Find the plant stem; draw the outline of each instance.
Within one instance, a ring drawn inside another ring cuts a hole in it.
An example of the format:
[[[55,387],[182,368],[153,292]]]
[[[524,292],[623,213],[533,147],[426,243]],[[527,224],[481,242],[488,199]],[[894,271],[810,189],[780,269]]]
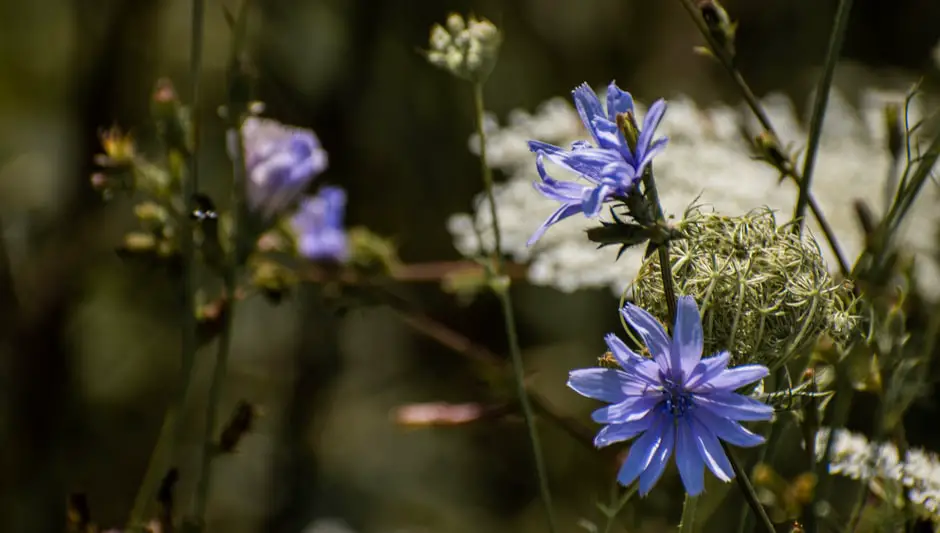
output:
[[[791,419],[787,417],[779,417],[776,421],[768,424],[764,433],[765,443],[758,451],[757,457],[753,464],[755,465],[763,463],[774,464],[774,458]],[[753,529],[753,517],[749,506],[744,506],[741,510],[737,532],[744,533]],[[783,382],[783,378],[787,375],[787,370],[783,368],[771,374],[764,383],[768,390],[781,390],[779,384]]]
[[[486,138],[484,128],[484,117],[483,82],[475,82],[473,88],[477,132],[480,140],[480,156],[482,177],[489,204],[494,238],[493,265],[489,272],[492,286],[501,304],[519,402],[524,416],[531,444],[541,497],[544,503],[550,533],[557,533],[557,529],[544,459],[535,419],[535,414],[526,390],[524,366],[519,341],[512,300],[509,291],[509,279],[503,276],[503,262],[501,244],[501,237],[495,200],[493,179],[486,155]]]
[[[228,305],[225,310],[225,320],[219,341],[216,361],[209,392],[206,409],[203,442],[203,453],[194,506],[194,516],[197,526],[201,528],[204,524],[210,486],[212,460],[216,454],[215,427],[231,344],[236,295],[236,281],[241,262],[243,214],[245,210],[246,180],[244,139],[241,134],[241,126],[244,116],[244,110],[233,105],[230,111],[233,113],[230,127],[237,131],[236,153],[233,163],[232,205],[231,210],[233,223],[230,241],[228,263],[224,276],[225,295],[228,300]]]
[[[690,496],[686,494],[679,526],[679,533],[693,533],[695,526],[695,517],[698,500],[698,496]]]
[[[843,428],[850,414],[853,397],[855,392],[847,373],[846,364],[839,364],[836,369],[836,391],[832,401],[832,413],[829,423],[829,434],[821,459],[816,468],[818,482],[813,501],[810,505],[815,505],[819,502],[827,502],[833,481],[832,477],[829,472],[830,459],[834,448],[835,440],[835,432],[839,429]]]
[[[679,0],[689,14],[707,42],[712,52],[729,74],[762,127],[776,138],[779,138],[767,114],[757,98],[733,63],[727,51],[716,41],[695,5],[694,0]],[[845,276],[850,275],[850,269],[833,230],[813,195],[807,191],[807,202],[839,264],[840,272]],[[802,177],[794,171],[786,175],[799,185],[802,181]]]
[[[612,498],[617,497],[616,501],[612,502],[613,506],[605,510],[606,521],[602,533],[610,533],[613,527],[616,518],[626,504],[635,494],[638,490],[639,485],[635,482],[632,486],[623,489],[622,493],[618,498],[616,494],[620,486],[615,482],[612,494]]]
[[[802,232],[804,225],[804,216],[809,198],[812,177],[831,85],[833,80],[835,67],[839,57],[844,40],[853,0],[840,0],[829,40],[823,73],[816,90],[804,163],[801,180],[799,186],[799,194],[794,214],[799,232]]]
[[[775,533],[775,529],[773,524],[762,505],[758,499],[755,491],[746,473],[741,468],[735,456],[729,446],[722,441],[722,446],[731,464],[735,474],[735,478],[743,494],[746,501],[760,521],[762,527],[768,533]]]
[[[215,436],[215,429],[222,386],[227,368],[227,360],[231,345],[234,299],[230,297],[225,312],[225,321],[218,341],[217,356],[208,398],[205,416],[205,423],[203,439],[203,449],[197,486],[195,494],[193,512],[194,524],[198,531],[203,531],[205,524],[205,515],[208,502],[210,486],[212,461],[216,455],[217,447]],[[232,276],[227,273],[225,286],[227,292],[235,286],[228,281]]]
[[[189,216],[195,208],[195,196],[199,189],[198,157],[199,143],[199,92],[202,64],[202,53],[204,18],[204,0],[192,0],[191,25],[191,48],[190,63],[191,99],[190,110],[191,144],[188,155],[188,176],[182,177],[182,203],[185,207],[185,212],[180,214],[178,222],[181,231],[179,244],[182,260],[180,292],[182,304],[181,359],[180,371],[173,398],[165,416],[127,523],[127,529],[132,529],[148,519],[158,485],[169,465],[175,458],[181,435],[181,414],[191,380],[196,353],[198,349],[196,337],[197,323],[195,312],[196,262],[192,223]]]
[[[920,191],[922,187],[931,176],[931,172],[940,157],[940,127],[937,133],[925,151],[919,162],[914,174],[909,180],[902,184],[903,190],[899,190],[899,197],[884,219],[883,226],[889,236],[893,234],[904,218]]]
[[[668,241],[658,246],[660,269],[669,316],[666,328],[671,331],[675,322],[677,310],[677,299],[669,254],[669,245]],[[658,222],[664,222],[665,218],[659,197],[651,165],[649,165],[643,177],[643,181],[648,200],[654,206],[654,213]]]

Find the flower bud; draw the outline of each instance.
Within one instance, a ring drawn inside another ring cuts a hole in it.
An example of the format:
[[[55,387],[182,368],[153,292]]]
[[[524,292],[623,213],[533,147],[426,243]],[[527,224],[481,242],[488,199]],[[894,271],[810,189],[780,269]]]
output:
[[[753,141],[753,147],[757,153],[755,157],[759,160],[765,161],[781,172],[781,179],[785,176],[793,173],[793,165],[789,156],[780,144],[780,142],[774,134],[765,130],[755,137]]]
[[[896,158],[900,157],[904,143],[905,134],[903,121],[901,117],[901,107],[896,101],[885,105],[883,110],[887,136],[887,148],[892,157]]]
[[[708,28],[711,35],[732,59],[735,54],[735,49],[734,42],[736,30],[736,23],[731,21],[730,17],[724,7],[715,0],[701,0],[698,5],[700,13]]]
[[[440,51],[445,50],[447,46],[451,44],[452,40],[451,36],[439,23],[432,26],[429,44],[432,51]]]
[[[639,132],[635,117],[632,112],[628,112],[624,113],[621,113],[616,116],[617,125],[621,132],[622,132],[631,151],[635,153],[638,141]]]
[[[446,24],[449,32],[453,34],[457,34],[465,30],[466,26],[464,20],[462,16],[456,13],[451,13],[446,20]]]
[[[192,136],[189,112],[182,104],[171,81],[165,78],[157,81],[151,100],[151,111],[163,141],[171,150],[184,154],[188,154],[192,146]]]
[[[104,154],[96,158],[96,162],[102,166],[111,167],[118,167],[132,164],[136,154],[135,145],[131,135],[121,131],[116,125],[109,129],[101,132],[100,137]]]
[[[149,201],[138,203],[134,208],[134,212],[138,219],[144,222],[150,222],[159,224],[163,224],[169,219],[169,215],[164,207],[155,202]]]
[[[124,247],[127,251],[140,253],[154,250],[157,246],[157,241],[156,236],[151,233],[139,232],[132,232],[127,234],[124,239]]]
[[[424,54],[430,64],[450,72],[456,76],[474,83],[483,83],[495,65],[501,43],[501,33],[490,21],[471,16],[465,19],[458,14],[450,14],[444,26],[436,24],[430,29],[429,48]]]

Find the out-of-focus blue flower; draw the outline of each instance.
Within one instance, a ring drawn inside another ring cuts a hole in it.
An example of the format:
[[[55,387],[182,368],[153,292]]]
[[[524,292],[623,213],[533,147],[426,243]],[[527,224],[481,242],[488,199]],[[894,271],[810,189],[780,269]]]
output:
[[[323,186],[316,196],[304,198],[300,203],[297,213],[293,216],[291,223],[296,234],[297,250],[300,256],[312,260],[344,262],[348,257],[348,239],[343,223],[346,201],[346,193],[342,188],[331,186]]]
[[[536,164],[541,181],[534,184],[536,189],[544,195],[563,204],[540,227],[530,239],[528,245],[534,244],[552,224],[580,212],[589,217],[597,217],[604,203],[616,197],[625,196],[636,184],[655,155],[662,151],[668,141],[666,137],[654,139],[654,134],[666,111],[666,102],[661,98],[651,106],[638,132],[628,140],[618,123],[618,116],[623,115],[629,128],[633,128],[635,111],[633,97],[611,81],[607,91],[606,113],[597,95],[586,83],[573,90],[575,105],[583,123],[592,136],[596,146],[587,141],[578,141],[568,150],[540,141],[529,141],[529,149],[537,154]],[[543,157],[587,180],[586,184],[557,181],[547,174],[544,167]]]
[[[703,332],[699,313],[694,298],[682,296],[679,300],[673,339],[669,338],[660,323],[646,311],[629,303],[622,310],[623,316],[640,335],[653,358],[647,358],[633,352],[614,334],[608,334],[605,340],[622,369],[596,368],[576,370],[570,373],[568,386],[582,395],[610,403],[592,414],[593,420],[605,425],[595,437],[595,446],[601,447],[639,437],[633,444],[618,474],[618,481],[626,487],[639,477],[639,493],[646,495],[660,477],[673,453],[683,483],[689,495],[698,495],[703,491],[705,465],[722,481],[730,481],[734,475],[732,467],[718,439],[737,446],[748,447],[762,444],[763,438],[739,425],[740,421],[769,420],[773,412],[772,407],[733,391],[768,376],[768,369],[761,365],[745,365],[728,369],[730,355],[727,351],[702,359]]]
[[[310,130],[288,126],[270,119],[249,116],[242,124],[242,132],[247,173],[247,201],[249,209],[259,214],[262,218],[269,219],[288,209],[306,189],[315,177],[327,168],[328,158],[316,135]],[[229,136],[229,152],[235,154],[234,137]]]

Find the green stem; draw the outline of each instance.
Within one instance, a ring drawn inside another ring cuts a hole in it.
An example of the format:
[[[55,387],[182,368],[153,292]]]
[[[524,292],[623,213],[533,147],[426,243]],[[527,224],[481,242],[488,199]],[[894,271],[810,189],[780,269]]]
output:
[[[829,424],[829,435],[826,446],[821,459],[816,468],[818,483],[814,499],[811,505],[815,505],[819,502],[827,502],[833,482],[833,478],[829,473],[830,460],[835,442],[835,432],[845,426],[851,411],[851,405],[855,391],[847,374],[848,371],[845,364],[841,364],[836,369],[836,392],[833,398],[832,413]]]
[[[840,0],[832,30],[830,36],[823,74],[817,87],[810,126],[810,130],[799,189],[799,194],[794,214],[794,218],[797,222],[798,231],[802,232],[804,225],[804,216],[808,203],[815,160],[818,150],[827,103],[836,65],[842,48],[853,0]]]
[[[200,529],[204,526],[210,488],[211,466],[217,450],[215,434],[222,389],[226,373],[231,343],[237,287],[236,282],[241,263],[242,233],[246,199],[246,179],[244,139],[241,134],[241,127],[244,116],[244,109],[232,105],[232,120],[230,127],[236,131],[236,153],[233,163],[232,205],[231,210],[233,220],[228,257],[228,263],[224,276],[225,295],[227,302],[223,326],[219,341],[217,355],[206,407],[203,441],[203,451],[195,498],[193,515],[196,524]]]
[[[774,422],[767,424],[764,434],[765,444],[759,450],[754,465],[765,463],[772,465],[777,451],[791,419],[787,417],[780,417]],[[744,533],[753,529],[753,517],[749,506],[744,506],[741,510],[737,532]],[[787,375],[786,368],[778,370],[770,375],[764,383],[768,390],[779,390],[783,379]]]
[[[860,519],[865,507],[869,492],[869,481],[864,472],[874,470],[877,465],[878,453],[872,453],[871,458],[862,470],[855,496],[853,505],[845,531],[848,533],[855,533]],[[876,411],[875,426],[872,437],[869,442],[872,448],[883,445],[885,432],[885,426],[884,422],[885,412],[884,397],[880,398],[879,408]]]
[[[638,490],[638,482],[628,488],[624,488],[618,498],[617,493],[620,484],[615,483],[612,493],[612,501],[615,497],[617,499],[611,502],[612,506],[604,510],[606,520],[602,533],[609,533],[612,531],[616,518],[630,499],[635,495]]]
[[[676,318],[677,308],[677,299],[672,271],[671,260],[669,256],[669,242],[659,244],[658,250],[660,269],[669,316],[667,328],[671,331]],[[643,177],[643,181],[648,200],[654,206],[654,213],[658,222],[663,222],[665,219],[652,170],[652,165],[649,165]]]
[[[686,494],[679,526],[679,533],[693,533],[695,526],[695,517],[698,500],[698,496],[690,496]]]
[[[712,35],[706,23],[702,17],[693,0],[678,0],[689,13],[694,22],[708,43],[712,52],[732,78],[746,102],[763,128],[779,140],[779,138],[766,112],[757,98],[733,63],[732,59],[726,50]],[[808,192],[807,197],[808,204],[839,264],[840,272],[845,276],[850,275],[850,269],[833,230],[813,195]],[[798,185],[802,182],[801,176],[795,172],[785,174]]]
[[[181,293],[183,321],[181,335],[181,359],[180,372],[173,398],[167,411],[128,520],[127,529],[131,530],[147,520],[156,495],[157,488],[169,465],[175,458],[182,431],[181,414],[192,377],[195,358],[198,348],[196,334],[198,324],[195,314],[195,278],[196,258],[190,214],[195,210],[195,196],[199,189],[198,159],[199,139],[199,90],[202,66],[202,53],[204,18],[204,0],[192,0],[190,73],[191,89],[191,145],[188,155],[188,176],[181,178],[184,211],[179,218],[180,250],[182,256]]]
[[[817,449],[816,445],[817,437],[820,427],[819,405],[816,399],[812,398],[804,409],[802,425],[802,432],[807,464],[807,472],[814,473],[816,468]],[[803,510],[803,526],[808,533],[817,533],[819,528],[815,492],[813,497]],[[814,381],[811,391],[815,393],[817,389]]]
[[[759,500],[747,474],[741,468],[735,456],[730,448],[726,443],[722,442],[722,446],[731,464],[735,474],[735,478],[741,490],[748,505],[760,520],[760,524],[767,533],[776,533],[773,524]]]
[[[893,234],[904,218],[923,186],[930,177],[932,170],[940,156],[940,128],[931,142],[920,161],[913,176],[901,186],[905,189],[899,192],[900,199],[895,202],[885,219],[884,225],[889,235]]]
[[[500,300],[509,346],[511,360],[518,396],[530,439],[540,492],[545,508],[550,533],[557,533],[557,529],[544,459],[536,425],[535,414],[526,390],[524,365],[520,347],[512,300],[510,295],[508,278],[503,276],[503,265],[501,236],[494,193],[494,184],[491,170],[488,164],[486,152],[486,138],[484,128],[484,113],[483,86],[482,82],[473,83],[473,90],[477,131],[480,142],[481,173],[490,208],[494,239],[494,264],[488,271],[494,291]]]

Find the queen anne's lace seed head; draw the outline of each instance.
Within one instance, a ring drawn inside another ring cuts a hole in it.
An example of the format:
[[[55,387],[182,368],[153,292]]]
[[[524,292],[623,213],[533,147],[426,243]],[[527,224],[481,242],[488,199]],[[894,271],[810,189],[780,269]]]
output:
[[[791,356],[812,345],[825,333],[840,342],[851,329],[844,324],[854,322],[848,306],[851,297],[847,288],[830,277],[817,245],[810,235],[799,236],[789,227],[777,227],[773,213],[767,209],[759,209],[738,218],[694,210],[679,224],[685,237],[672,243],[670,253],[677,292],[694,296],[702,304],[705,327],[706,352],[730,350],[734,364],[757,362],[777,369]],[[662,320],[668,315],[657,254],[653,254],[642,266],[633,287],[634,300]]]

